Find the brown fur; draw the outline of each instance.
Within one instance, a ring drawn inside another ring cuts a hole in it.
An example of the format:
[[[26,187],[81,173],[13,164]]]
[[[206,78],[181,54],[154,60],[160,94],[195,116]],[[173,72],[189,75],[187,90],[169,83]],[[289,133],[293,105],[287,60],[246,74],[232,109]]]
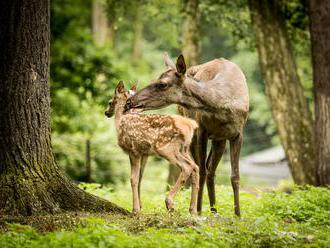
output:
[[[193,120],[181,116],[157,115],[127,114],[120,117],[120,125],[117,131],[118,133],[118,144],[125,152],[134,154],[135,155],[153,155],[158,153],[156,152],[164,146],[174,142],[181,142],[185,146],[190,145],[194,131],[197,127],[197,123]]]

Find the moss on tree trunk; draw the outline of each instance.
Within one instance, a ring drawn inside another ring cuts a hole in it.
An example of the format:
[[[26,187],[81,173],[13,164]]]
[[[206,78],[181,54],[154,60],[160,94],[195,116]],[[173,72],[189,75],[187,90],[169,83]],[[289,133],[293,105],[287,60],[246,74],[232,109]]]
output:
[[[109,211],[110,212],[126,213],[128,212],[112,203],[87,193],[80,189],[62,174],[54,159],[51,145],[49,112],[50,108],[48,74],[49,76],[49,1],[40,0],[22,1],[13,0],[0,4],[0,62],[0,158],[0,214],[15,214],[30,215],[42,213],[53,213],[65,210]]]

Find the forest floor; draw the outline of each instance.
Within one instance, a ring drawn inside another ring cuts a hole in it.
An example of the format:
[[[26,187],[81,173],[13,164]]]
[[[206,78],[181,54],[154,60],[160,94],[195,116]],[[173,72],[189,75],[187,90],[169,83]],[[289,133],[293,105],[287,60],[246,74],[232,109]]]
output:
[[[144,182],[142,192],[143,209],[139,217],[124,216],[108,214],[71,213],[22,218],[16,217],[0,216],[0,248],[13,247],[123,247],[330,247],[330,188],[323,188],[307,187],[301,188],[293,186],[263,191],[263,188],[251,187],[242,190],[240,195],[242,218],[236,218],[233,213],[233,198],[231,186],[216,186],[218,215],[214,215],[208,211],[207,195],[204,196],[203,215],[199,217],[191,217],[188,210],[189,206],[190,190],[183,190],[177,195],[175,203],[176,212],[170,214],[166,211],[164,202],[165,196],[164,187],[159,187],[157,180],[151,180],[147,177]],[[81,184],[81,187],[88,191],[110,200],[127,209],[131,209],[131,194],[129,185],[127,183],[120,186],[113,187],[94,184]]]

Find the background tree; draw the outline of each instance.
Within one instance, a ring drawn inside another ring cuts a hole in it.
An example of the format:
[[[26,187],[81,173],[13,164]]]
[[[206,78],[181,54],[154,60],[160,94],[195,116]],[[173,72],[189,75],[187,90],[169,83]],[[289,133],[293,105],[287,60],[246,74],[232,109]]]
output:
[[[310,0],[310,26],[312,46],[313,77],[314,83],[315,111],[315,127],[316,155],[316,159],[318,167],[318,175],[320,180],[320,184],[325,186],[330,184],[330,66],[330,59],[329,61],[330,47],[329,43],[330,37],[330,1],[324,1]]]
[[[132,63],[136,65],[139,61],[141,57],[141,53],[143,38],[143,24],[144,26],[143,19],[143,13],[144,15],[143,6],[143,2],[141,1],[135,1],[134,3],[135,8],[134,9],[135,11],[134,16],[135,14],[134,21],[134,25],[132,51]]]
[[[285,150],[289,165],[294,181],[298,184],[317,184],[314,148],[313,143],[312,118],[303,89],[298,76],[296,66],[288,36],[283,15],[278,1],[273,1],[249,0],[252,24],[255,30],[258,51],[261,68],[266,84],[266,93],[271,103],[273,116],[276,123],[281,141]]]
[[[105,4],[106,3],[101,0],[93,0],[92,3],[92,25],[93,37],[96,44],[101,46],[106,44],[107,43],[113,43],[114,35],[113,30],[110,29],[110,27],[106,13],[105,8]]]
[[[1,104],[0,115],[0,209],[0,213],[29,215],[39,213],[43,211],[52,213],[64,210],[85,210],[118,212],[125,213],[126,211],[109,202],[87,193],[77,187],[62,174],[55,161],[52,151],[50,135],[49,102],[49,86],[48,82],[49,70],[49,39],[50,35],[49,22],[49,1],[35,0],[27,2],[13,1],[1,6],[0,13],[1,20],[0,29],[1,34],[0,43],[0,59],[7,62],[0,65],[0,100]]]
[[[183,16],[182,37],[182,52],[185,57],[186,62],[188,67],[194,65],[198,64],[200,59],[200,19],[199,0],[183,0],[182,12]]]

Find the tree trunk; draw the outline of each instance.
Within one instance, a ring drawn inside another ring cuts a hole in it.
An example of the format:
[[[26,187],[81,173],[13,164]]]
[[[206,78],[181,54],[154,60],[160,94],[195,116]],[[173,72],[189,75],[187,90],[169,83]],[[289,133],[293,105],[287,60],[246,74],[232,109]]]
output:
[[[112,39],[111,39],[110,35],[114,35],[114,30],[110,29],[108,21],[103,4],[104,4],[102,0],[93,0],[92,3],[92,31],[94,40],[97,45],[102,46],[103,46],[108,43],[111,43]]]
[[[0,4],[0,105],[0,214],[15,214],[30,215],[44,212],[49,213],[58,212],[62,210],[75,210],[106,211],[122,213],[127,213],[127,211],[107,201],[87,193],[77,187],[62,174],[54,159],[51,145],[49,111],[50,110],[48,77],[49,73],[49,40],[50,36],[49,23],[49,1],[39,0],[23,1],[13,0]]]
[[[143,36],[143,16],[142,7],[139,5],[141,4],[139,0],[136,4],[136,13],[134,27],[133,47],[132,56],[132,60],[133,64],[138,64],[141,57],[142,40]]]
[[[330,1],[310,0],[310,16],[311,26],[310,26],[312,46],[313,78],[314,82],[315,114],[315,132],[314,130],[316,145],[316,159],[318,167],[318,175],[321,185],[325,186],[330,184],[330,66],[330,46],[329,42],[330,38]]]
[[[185,58],[185,61],[188,67],[199,63],[200,55],[200,25],[199,0],[183,0],[183,8],[182,8],[184,19],[183,27],[182,52]],[[169,165],[169,172],[168,179],[167,181],[168,185],[173,185],[178,177],[180,173],[180,169],[173,165]],[[184,107],[178,106],[178,111],[181,115],[191,117],[185,109]],[[188,187],[191,183],[190,179],[187,181],[185,186]]]
[[[266,85],[266,94],[270,101],[272,108],[272,113],[275,120],[281,141],[287,157],[294,182],[298,184],[317,184],[316,167],[313,140],[313,129],[312,116],[309,110],[307,100],[304,95],[302,86],[297,73],[296,66],[289,42],[284,19],[280,11],[279,1],[271,0],[267,1],[259,0],[249,0],[252,24],[255,30],[257,46],[261,68]]]
[[[92,181],[91,178],[91,144],[90,139],[87,139],[86,142],[86,155],[85,153],[86,157],[85,161],[86,171],[86,175],[85,180],[86,182],[90,182]]]
[[[185,58],[185,61],[188,67],[199,63],[200,53],[200,25],[199,0],[183,0],[183,14],[184,18],[183,29],[182,51]]]

